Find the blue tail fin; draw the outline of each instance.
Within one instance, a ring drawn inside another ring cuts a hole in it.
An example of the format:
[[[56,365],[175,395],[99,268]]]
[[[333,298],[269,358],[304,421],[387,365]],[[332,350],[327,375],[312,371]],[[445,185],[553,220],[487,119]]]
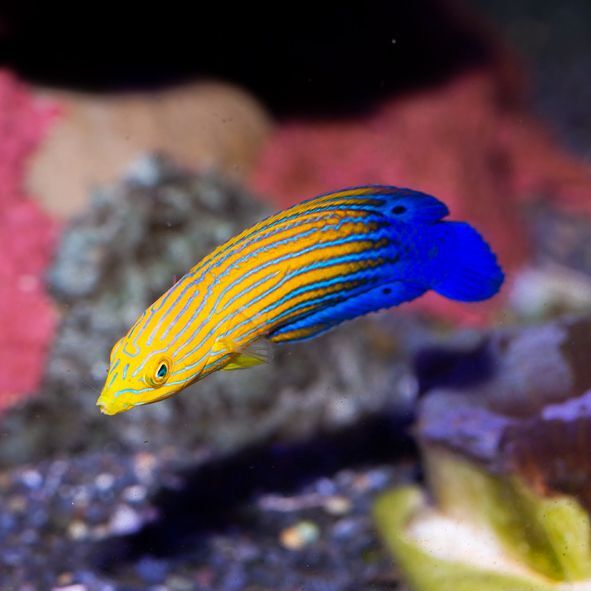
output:
[[[504,280],[504,274],[498,263],[495,255],[489,246],[476,230],[466,223],[462,222],[443,222],[433,226],[434,240],[438,247],[432,262],[432,278],[431,288],[441,295],[454,300],[463,301],[479,301],[488,299],[498,292]]]

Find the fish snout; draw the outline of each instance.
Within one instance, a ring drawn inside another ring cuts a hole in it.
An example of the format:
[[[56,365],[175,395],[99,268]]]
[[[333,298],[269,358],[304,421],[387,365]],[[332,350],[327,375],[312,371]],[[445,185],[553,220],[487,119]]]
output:
[[[103,394],[100,395],[96,403],[99,408],[101,413],[107,415],[112,416],[120,413],[130,409],[132,405],[128,404],[123,404],[117,400],[110,400]]]
[[[109,408],[109,407],[105,402],[100,400],[100,397],[96,404],[99,408],[100,412],[107,415],[112,415],[116,414],[116,412]]]

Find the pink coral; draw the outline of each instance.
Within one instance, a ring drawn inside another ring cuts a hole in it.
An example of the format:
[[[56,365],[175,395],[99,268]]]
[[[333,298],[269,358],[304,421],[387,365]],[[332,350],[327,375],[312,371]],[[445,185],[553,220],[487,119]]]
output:
[[[45,214],[34,201],[28,200],[24,194],[23,184],[27,160],[41,141],[57,111],[54,107],[35,98],[24,85],[8,72],[0,70],[0,253],[0,364],[0,410],[23,395],[34,391],[40,381],[46,352],[54,334],[56,315],[43,284],[42,277],[51,257],[58,229],[56,223]]]
[[[288,122],[279,127],[268,143],[253,178],[255,188],[274,197],[283,205],[326,191],[357,184],[383,183],[416,188],[437,195],[449,205],[454,218],[474,223],[492,244],[506,269],[510,271],[527,259],[527,244],[518,206],[522,200],[551,193],[571,208],[591,212],[591,170],[558,148],[540,124],[523,109],[502,98],[502,88],[496,73],[483,71],[463,75],[440,87],[388,101],[363,119]],[[498,308],[497,301],[467,306],[454,304],[434,295],[428,295],[412,306],[468,323],[479,323],[488,319]]]

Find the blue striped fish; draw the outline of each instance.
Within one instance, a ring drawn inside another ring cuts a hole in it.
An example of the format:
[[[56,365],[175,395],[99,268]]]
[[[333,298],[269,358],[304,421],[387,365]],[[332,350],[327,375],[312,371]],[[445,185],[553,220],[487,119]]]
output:
[[[275,343],[287,343],[312,338],[349,319],[415,299],[431,289],[452,300],[477,301],[492,297],[503,283],[503,274],[489,246],[473,228],[466,223],[442,220],[449,214],[447,207],[435,197],[412,190],[388,186],[364,186],[322,195],[275,214],[248,229],[214,250],[149,307],[113,348],[106,383],[97,403],[103,413],[112,415],[142,405],[165,399],[218,370],[247,368],[264,362],[264,357],[255,345],[265,338]]]

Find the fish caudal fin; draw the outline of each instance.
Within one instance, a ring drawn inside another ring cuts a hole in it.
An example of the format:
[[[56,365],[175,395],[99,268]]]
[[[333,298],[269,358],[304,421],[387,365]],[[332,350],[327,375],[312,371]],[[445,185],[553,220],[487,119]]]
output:
[[[433,227],[435,245],[430,246],[437,249],[431,261],[432,277],[431,288],[441,295],[454,300],[469,302],[486,300],[498,292],[504,280],[504,274],[491,248],[475,229],[465,222],[443,222]]]

